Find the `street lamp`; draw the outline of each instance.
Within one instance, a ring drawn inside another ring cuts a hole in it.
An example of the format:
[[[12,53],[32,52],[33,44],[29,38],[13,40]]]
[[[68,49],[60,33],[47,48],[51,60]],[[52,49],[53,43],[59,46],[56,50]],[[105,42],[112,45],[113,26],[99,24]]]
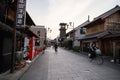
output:
[[[73,33],[73,44],[72,48],[74,45],[74,39],[75,33],[74,26],[74,22],[69,22],[69,24],[67,24],[67,29],[70,28],[68,29],[72,29]],[[69,26],[70,26],[70,27],[69,28]]]
[[[48,28],[46,28],[46,35],[47,37],[45,41],[47,46],[50,46],[51,45],[50,40],[50,36],[48,39],[48,33],[51,33],[52,32],[52,28],[51,30],[48,26]]]
[[[52,32],[52,28],[51,30],[48,26],[47,31],[51,33]]]
[[[46,32],[49,33],[53,32],[52,31],[52,28],[51,30],[48,26],[48,28],[46,28]],[[48,34],[47,33],[47,35],[48,35]]]
[[[74,30],[74,22],[69,22],[69,24],[67,24],[67,29],[68,27],[69,25],[70,27],[69,28]]]

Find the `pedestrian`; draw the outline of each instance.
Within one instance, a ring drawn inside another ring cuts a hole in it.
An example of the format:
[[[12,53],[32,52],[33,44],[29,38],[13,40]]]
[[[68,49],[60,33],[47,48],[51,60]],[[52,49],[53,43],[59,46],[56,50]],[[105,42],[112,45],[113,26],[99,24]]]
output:
[[[91,43],[90,44],[90,48],[89,46],[90,50],[89,48],[90,54],[90,58],[92,58],[92,59],[96,57],[96,52],[94,51],[98,48],[96,46],[93,42]]]
[[[42,51],[43,49],[43,55],[46,48],[46,45],[44,43],[43,47]]]
[[[58,44],[56,43],[54,44],[55,52],[57,52]]]

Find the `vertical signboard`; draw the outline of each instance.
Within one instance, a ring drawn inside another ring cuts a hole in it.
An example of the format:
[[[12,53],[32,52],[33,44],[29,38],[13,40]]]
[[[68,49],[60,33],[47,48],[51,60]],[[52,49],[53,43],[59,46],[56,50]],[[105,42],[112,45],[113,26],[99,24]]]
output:
[[[18,0],[17,2],[17,6],[16,19],[16,28],[24,28],[25,26],[26,12],[26,0]]]

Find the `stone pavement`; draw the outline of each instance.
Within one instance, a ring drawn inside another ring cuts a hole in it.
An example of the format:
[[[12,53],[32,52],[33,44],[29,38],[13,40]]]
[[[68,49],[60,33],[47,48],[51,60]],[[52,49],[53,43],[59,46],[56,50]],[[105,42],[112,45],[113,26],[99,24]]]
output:
[[[115,64],[114,65],[105,61],[106,62],[102,65],[98,65],[94,63],[89,62],[89,61],[86,55],[76,53],[71,51],[65,50],[61,48],[58,49],[58,52],[55,52],[53,48],[48,48],[43,55],[39,56],[39,57],[30,68],[20,79],[21,80],[120,80],[120,75],[119,77],[120,71],[120,66]]]
[[[36,58],[33,62],[31,66],[29,65],[26,66],[28,67],[23,68],[23,70],[18,71],[13,74],[6,76],[5,74],[3,78],[0,78],[0,80],[120,80],[120,75],[119,77],[120,71],[120,65],[114,64],[109,62],[105,60],[104,64],[102,65],[97,65],[97,64],[93,62],[89,62],[88,58],[85,54],[84,56],[85,53],[81,52],[79,53],[67,50],[60,48],[59,47],[58,52],[55,52],[53,48],[48,48],[45,52],[45,54],[42,54],[36,57]]]

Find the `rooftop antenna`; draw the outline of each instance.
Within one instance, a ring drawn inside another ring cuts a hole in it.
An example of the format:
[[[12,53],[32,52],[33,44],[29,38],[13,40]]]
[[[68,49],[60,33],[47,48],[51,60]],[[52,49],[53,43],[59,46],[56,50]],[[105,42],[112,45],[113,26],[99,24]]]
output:
[[[90,20],[90,16],[88,14],[88,23]]]

